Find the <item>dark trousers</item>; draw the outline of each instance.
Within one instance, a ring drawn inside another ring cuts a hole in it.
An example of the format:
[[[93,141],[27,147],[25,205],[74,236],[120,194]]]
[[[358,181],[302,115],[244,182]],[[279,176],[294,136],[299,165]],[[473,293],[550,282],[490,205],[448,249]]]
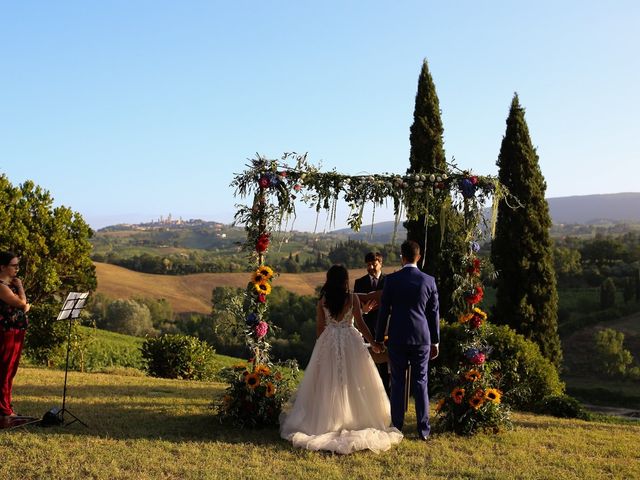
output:
[[[0,329],[0,415],[10,415],[14,413],[11,406],[12,400],[12,390],[13,380],[16,374],[23,345],[26,330],[10,329],[6,331]]]
[[[428,366],[430,351],[430,345],[389,345],[389,361],[391,372],[391,415],[393,425],[400,430],[403,428],[405,409],[405,391],[406,385],[405,374],[407,366],[411,365],[411,387],[415,402],[418,435],[422,438],[428,437],[430,432],[429,415],[428,378]]]
[[[376,366],[386,392],[387,397],[391,398],[390,395],[391,385],[390,383],[389,364],[385,362],[386,363],[377,363]]]

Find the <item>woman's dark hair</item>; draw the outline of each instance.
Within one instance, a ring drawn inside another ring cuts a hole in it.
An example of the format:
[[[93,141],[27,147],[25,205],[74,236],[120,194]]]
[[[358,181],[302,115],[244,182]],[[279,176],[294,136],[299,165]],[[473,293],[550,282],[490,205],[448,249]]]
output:
[[[18,258],[18,256],[14,253],[10,251],[0,251],[0,265],[5,266],[9,265],[9,264],[14,258]]]
[[[336,318],[342,310],[349,293],[349,279],[347,269],[341,265],[334,265],[327,270],[326,281],[322,288],[320,293],[325,305],[333,317]]]

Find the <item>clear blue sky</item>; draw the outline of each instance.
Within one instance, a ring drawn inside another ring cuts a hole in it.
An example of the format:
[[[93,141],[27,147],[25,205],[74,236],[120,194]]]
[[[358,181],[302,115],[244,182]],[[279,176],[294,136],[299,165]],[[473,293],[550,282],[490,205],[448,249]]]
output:
[[[424,57],[429,61],[444,119],[446,157],[480,174],[493,174],[512,94],[518,91],[551,197],[640,190],[636,179],[640,148],[640,33],[640,2],[634,1],[367,1],[166,1],[162,0],[44,1],[2,2],[0,15],[0,169],[15,185],[29,178],[50,191],[58,204],[70,205],[95,228],[119,222],[148,220],[169,215],[231,222],[236,201],[229,183],[256,152],[275,159],[284,151],[308,152],[311,161],[350,174],[369,172],[404,172],[408,166],[409,136],[418,76]],[[315,217],[300,206],[296,228],[312,230]],[[339,214],[337,227],[345,226],[346,212]],[[392,218],[389,213],[376,216],[376,221]]]

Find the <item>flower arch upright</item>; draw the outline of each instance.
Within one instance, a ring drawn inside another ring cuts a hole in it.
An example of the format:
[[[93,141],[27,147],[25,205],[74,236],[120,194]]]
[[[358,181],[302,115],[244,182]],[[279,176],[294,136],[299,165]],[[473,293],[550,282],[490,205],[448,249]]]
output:
[[[508,194],[495,177],[474,175],[451,164],[448,171],[350,175],[343,174],[336,171],[322,172],[308,161],[306,154],[284,153],[280,159],[272,160],[258,155],[250,161],[245,171],[236,175],[231,185],[235,190],[236,197],[252,199],[250,203],[236,205],[235,223],[244,226],[247,234],[243,249],[247,252],[252,272],[243,303],[242,316],[245,323],[245,341],[252,354],[251,367],[236,379],[241,383],[258,369],[271,364],[267,336],[269,330],[268,313],[268,298],[276,273],[266,264],[266,256],[276,233],[295,216],[296,203],[301,202],[314,208],[318,214],[324,210],[333,224],[338,201],[343,200],[352,209],[346,222],[357,232],[362,226],[365,205],[372,204],[374,208],[391,202],[396,218],[396,230],[400,220],[426,217],[425,228],[435,222],[441,212],[435,210],[440,205],[450,204],[463,213],[469,242],[469,252],[460,268],[457,293],[466,300],[459,314],[461,319],[473,316],[474,320],[467,323],[470,349],[475,348],[475,355],[461,361],[470,370],[478,371],[484,369],[486,353],[485,342],[481,335],[486,316],[477,306],[482,300],[482,288],[479,278],[480,261],[476,258],[477,244],[474,239],[479,233],[485,203],[490,197],[493,201],[492,232],[498,202]],[[461,414],[469,415],[479,411],[478,400]],[[245,395],[231,380],[230,393]],[[496,406],[499,402],[498,389],[489,392]],[[255,388],[248,386],[247,392],[255,395]],[[273,413],[275,424],[279,411],[277,407]],[[448,196],[452,199],[451,203],[439,201]],[[444,412],[444,401],[439,409]]]

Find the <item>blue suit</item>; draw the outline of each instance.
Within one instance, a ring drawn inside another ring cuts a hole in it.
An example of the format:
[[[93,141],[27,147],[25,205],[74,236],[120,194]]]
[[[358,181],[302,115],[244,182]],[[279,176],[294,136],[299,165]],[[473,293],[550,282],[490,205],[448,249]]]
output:
[[[429,418],[428,377],[428,367],[431,345],[439,342],[439,306],[437,289],[434,278],[422,272],[414,266],[405,265],[401,270],[386,276],[380,306],[376,331],[376,342],[383,339],[389,315],[388,332],[389,361],[391,372],[391,413],[393,426],[402,430],[404,418],[405,373],[407,366],[411,364],[411,381],[415,402],[418,432],[420,438],[426,438],[430,432]]]

